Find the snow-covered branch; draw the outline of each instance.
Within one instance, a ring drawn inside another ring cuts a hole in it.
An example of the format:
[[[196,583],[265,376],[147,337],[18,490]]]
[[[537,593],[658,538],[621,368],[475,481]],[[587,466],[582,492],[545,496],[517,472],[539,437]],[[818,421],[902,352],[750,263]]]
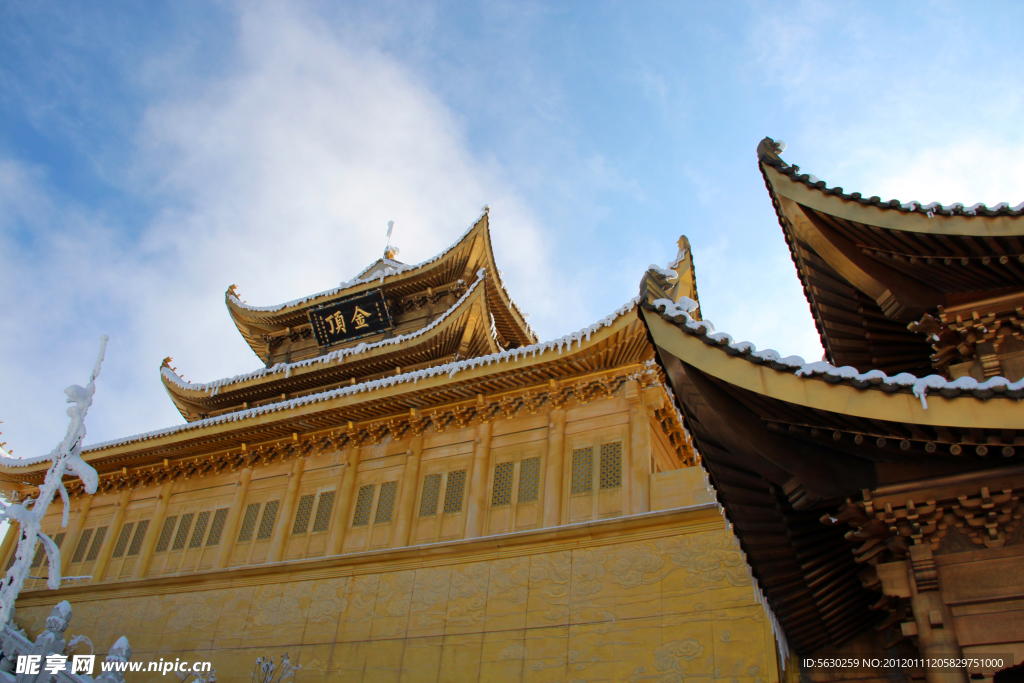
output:
[[[81,458],[82,443],[86,434],[84,421],[95,392],[95,381],[99,374],[108,338],[105,334],[101,339],[100,351],[88,384],[84,387],[73,385],[64,390],[71,405],[67,410],[70,421],[65,437],[49,455],[27,461],[12,457],[0,447],[0,465],[11,467],[22,467],[35,462],[52,461],[36,498],[10,504],[0,511],[0,521],[13,520],[20,525],[20,539],[17,546],[14,563],[0,583],[0,624],[6,624],[10,619],[16,599],[29,575],[37,543],[43,543],[49,566],[47,586],[54,590],[60,587],[60,551],[54,542],[41,531],[41,523],[55,497],[59,494],[64,502],[62,526],[67,527],[70,503],[62,478],[66,474],[77,476],[83,483],[87,494],[95,493],[98,483],[97,472]]]

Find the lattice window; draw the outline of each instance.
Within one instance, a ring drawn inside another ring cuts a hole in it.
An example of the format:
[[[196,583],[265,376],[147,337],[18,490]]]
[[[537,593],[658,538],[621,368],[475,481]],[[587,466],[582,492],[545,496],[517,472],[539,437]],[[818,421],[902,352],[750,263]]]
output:
[[[610,443],[602,444],[600,448],[600,480],[599,484],[601,489],[619,488],[622,484],[622,442],[614,442]]]
[[[35,553],[31,565],[32,568],[38,568],[42,563],[43,558],[45,554],[45,549],[42,543],[37,541],[37,545]]]
[[[108,527],[101,527],[97,528],[87,554],[86,559],[87,562],[95,561],[98,556],[108,530]]]
[[[505,462],[496,464],[493,484],[492,499],[492,507],[507,505],[511,503],[512,484],[514,468],[514,462]]]
[[[172,546],[172,551],[183,550],[195,515],[193,512],[182,515]]]
[[[263,514],[257,535],[257,540],[266,540],[271,538],[276,520],[280,501],[269,501],[265,506]]]
[[[527,458],[520,463],[520,472],[518,498],[518,503],[537,501],[539,492],[540,462],[540,457]]]
[[[317,533],[327,531],[330,525],[331,513],[332,512],[335,495],[334,491],[321,492],[319,499],[313,525],[312,532]]]
[[[141,549],[150,521],[148,520],[143,520],[138,523],[127,553],[129,557],[138,555]]]
[[[162,552],[166,551],[170,543],[178,518],[176,515],[166,518],[155,548],[155,552]]]
[[[571,493],[575,494],[591,492],[592,486],[593,450],[592,446],[574,450],[572,458],[571,487]]]
[[[462,511],[466,477],[466,470],[458,470],[453,472],[449,472],[446,487],[444,505],[444,513],[448,514],[453,513],[458,513]]]
[[[252,503],[247,506],[241,527],[238,542],[247,542],[252,540],[261,505],[261,503]]]
[[[94,531],[93,529],[86,529],[82,534],[71,560],[72,564],[80,562],[84,559],[86,551],[89,547],[89,543]]]
[[[222,508],[215,511],[209,535],[206,543],[207,547],[218,545],[221,539],[229,508]]]
[[[376,487],[375,483],[360,487],[358,494],[352,525],[354,527],[368,525],[374,495]]]
[[[301,535],[307,532],[315,498],[315,494],[309,494],[300,497],[292,532],[293,535]]]
[[[419,515],[421,517],[436,516],[438,506],[440,491],[441,473],[429,474],[424,478]]]
[[[392,520],[398,481],[384,482],[381,486],[375,519],[375,524],[382,523],[390,523]]]
[[[194,530],[189,543],[189,549],[200,548],[209,522],[210,515],[210,511],[203,511],[198,514]]]
[[[115,545],[112,557],[119,558],[123,556],[135,525],[134,521],[123,525],[119,536]]]

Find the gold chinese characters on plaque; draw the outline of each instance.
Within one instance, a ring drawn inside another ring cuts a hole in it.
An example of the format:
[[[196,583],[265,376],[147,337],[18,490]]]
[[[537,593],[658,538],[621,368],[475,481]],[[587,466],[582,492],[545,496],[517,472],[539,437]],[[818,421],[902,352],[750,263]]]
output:
[[[315,337],[321,348],[382,332],[393,328],[393,323],[384,298],[379,289],[372,292],[307,311]]]

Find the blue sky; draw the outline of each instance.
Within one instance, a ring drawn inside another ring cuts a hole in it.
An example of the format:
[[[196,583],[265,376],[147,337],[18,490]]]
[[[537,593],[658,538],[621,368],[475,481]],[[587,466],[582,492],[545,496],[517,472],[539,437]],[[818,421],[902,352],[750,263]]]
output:
[[[1023,63],[1021,3],[371,2],[67,3],[12,1],[0,5],[0,431],[17,456],[47,452],[64,433],[63,387],[86,380],[101,334],[112,336],[89,425],[91,443],[181,422],[158,380],[158,365],[168,355],[188,380],[207,381],[255,369],[260,364],[229,322],[222,293],[233,282],[248,303],[269,305],[332,287],[380,256],[389,219],[406,263],[424,260],[451,243],[488,203],[498,260],[510,290],[542,338],[557,337],[601,318],[634,295],[644,267],[673,258],[680,233],[693,243],[703,314],[720,329],[764,347],[817,359],[822,352],[755,160],[754,147],[766,134],[789,143],[785,158],[835,185],[884,198],[1017,204],[1024,199]]]

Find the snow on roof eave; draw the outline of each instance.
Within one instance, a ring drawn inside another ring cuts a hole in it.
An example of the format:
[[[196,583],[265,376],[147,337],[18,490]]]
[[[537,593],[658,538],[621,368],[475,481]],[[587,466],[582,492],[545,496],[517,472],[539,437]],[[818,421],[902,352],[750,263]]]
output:
[[[1024,378],[1013,383],[1002,377],[993,377],[982,383],[969,376],[950,381],[939,375],[929,375],[921,379],[909,373],[900,373],[891,377],[876,369],[863,373],[850,366],[836,367],[824,361],[807,363],[802,357],[795,355],[784,357],[772,349],[758,351],[752,342],[734,342],[730,334],[715,331],[711,321],[697,321],[690,315],[696,308],[696,303],[685,297],[677,303],[667,299],[659,299],[643,306],[649,310],[660,311],[662,318],[677,325],[681,329],[713,346],[717,346],[730,355],[738,355],[755,364],[767,364],[777,370],[791,372],[810,381],[845,382],[857,388],[874,388],[892,392],[906,389],[920,400],[924,409],[928,408],[926,395],[929,390],[939,391],[945,397],[952,398],[968,392],[975,397],[984,399],[994,395],[1004,394],[1011,398],[1024,398]]]
[[[592,335],[606,327],[611,327],[637,306],[640,297],[635,297],[604,318],[586,327],[559,338],[471,359],[458,361],[411,372],[266,405],[140,434],[91,445],[83,449],[83,453],[93,453],[105,449],[229,422],[237,422],[269,413],[281,411],[345,396],[374,391],[400,384],[404,384],[447,374],[450,379],[461,372],[494,363],[508,362],[555,352],[560,355],[564,349],[570,352],[574,341],[581,349],[584,340],[589,342]]]
[[[936,215],[973,217],[1024,216],[1024,202],[1012,208],[1007,202],[1001,202],[991,208],[983,203],[977,203],[969,207],[959,202],[948,205],[943,205],[937,202],[923,204],[916,200],[902,203],[899,199],[883,200],[877,196],[866,198],[859,192],[845,193],[842,187],[828,187],[826,183],[815,176],[801,171],[799,166],[786,164],[784,161],[761,158],[760,163],[771,167],[794,182],[801,183],[824,194],[882,209],[889,209],[906,213],[918,213],[931,217]]]
[[[524,331],[528,340],[532,343],[536,343],[538,338],[536,333],[530,325],[525,314],[512,297],[501,277],[500,271],[497,267],[490,238],[489,226],[485,234],[485,240],[488,253],[489,262],[493,265],[493,275],[498,286],[497,292],[508,306],[514,318],[518,316],[518,320],[513,319],[513,324],[519,324]]]
[[[353,278],[354,280],[360,278],[372,269],[380,264],[384,264],[389,267],[399,268],[408,265],[398,261],[385,257],[377,260],[370,264],[362,270]]]
[[[243,302],[229,290],[226,294],[228,305],[242,312],[263,313],[280,313],[290,308],[310,303],[318,299],[335,296],[347,290],[358,286],[376,281],[383,283],[386,278],[404,274],[421,269],[440,260],[459,246],[472,233],[488,214],[486,209],[480,216],[456,241],[443,251],[431,258],[420,263],[411,265],[401,264],[397,268],[390,266],[384,269],[378,277],[360,278],[363,274],[377,264],[376,262],[361,272],[354,278],[341,284],[337,287],[280,304],[269,306],[253,306]]]
[[[399,344],[424,335],[439,326],[456,312],[484,280],[486,275],[485,268],[477,272],[477,278],[462,296],[440,316],[429,324],[412,332],[369,344],[361,343],[351,347],[344,347],[320,356],[290,363],[279,363],[269,368],[263,368],[247,373],[206,383],[192,383],[186,381],[165,365],[161,365],[161,374],[165,385],[172,394],[171,386],[187,391],[196,392],[204,392],[208,395],[213,396],[219,393],[220,388],[284,372],[285,378],[289,377],[293,369],[338,361],[346,357],[364,353],[371,350]]]

